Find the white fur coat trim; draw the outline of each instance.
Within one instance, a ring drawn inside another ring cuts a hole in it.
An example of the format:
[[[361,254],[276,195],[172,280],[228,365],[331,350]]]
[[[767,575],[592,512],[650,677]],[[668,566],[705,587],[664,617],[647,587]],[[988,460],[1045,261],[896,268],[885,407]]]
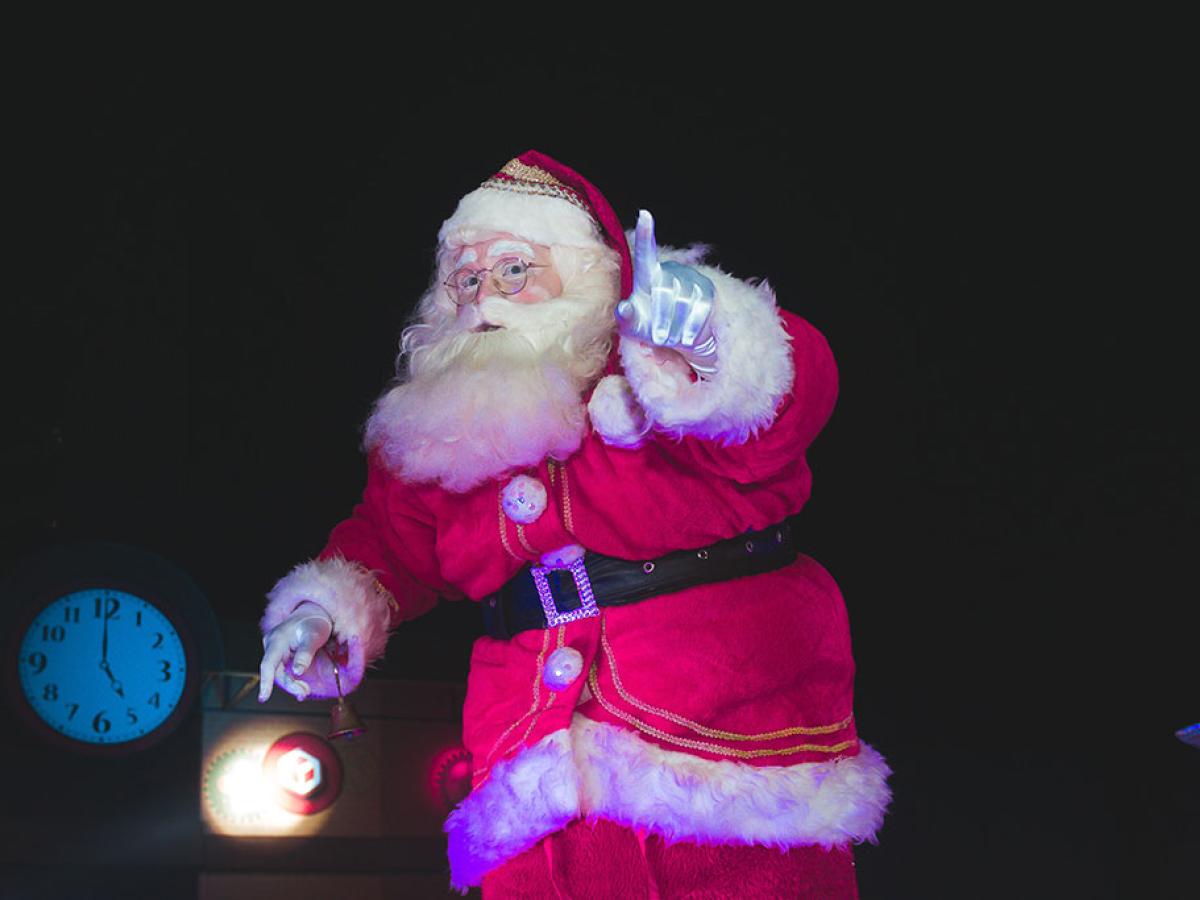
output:
[[[660,748],[624,728],[575,716],[570,730],[557,731],[494,769],[488,781],[471,793],[447,819],[452,885],[459,890],[481,883],[483,875],[578,817],[603,818],[660,835],[668,840],[786,847],[817,844],[826,846],[874,840],[891,796],[886,780],[891,771],[877,751],[862,743],[858,756],[790,766],[755,767],[729,761],[714,761]]]
[[[480,187],[462,198],[453,214],[440,226],[438,243],[455,246],[476,242],[480,235],[492,232],[507,232],[538,244],[588,247],[603,243],[598,230],[587,213],[561,198],[492,188]]]
[[[630,449],[638,447],[651,429],[652,424],[639,404],[627,379],[620,375],[609,375],[602,378],[595,388],[587,406],[590,422],[607,444]]]
[[[652,831],[668,839],[708,843],[758,844],[779,847],[818,844],[825,846],[874,840],[891,795],[885,780],[891,771],[878,753],[863,743],[857,756],[789,766],[756,767],[731,761],[714,761],[659,747],[622,728],[576,716],[571,727],[575,763],[580,773],[584,813]]]
[[[560,829],[580,815],[579,779],[573,763],[569,731],[564,729],[550,734],[538,743],[494,767],[488,781],[472,792],[451,814],[446,821],[451,887],[465,894],[469,887],[481,885],[484,874],[533,846],[543,837]]]
[[[320,605],[333,619],[333,637],[348,648],[349,662],[339,671],[343,692],[348,693],[360,683],[366,667],[383,656],[389,632],[389,595],[380,587],[371,573],[360,565],[341,558],[330,558],[302,563],[277,583],[268,595],[268,603],[260,624],[264,633],[287,619],[301,602],[308,600]],[[301,679],[310,685],[313,697],[337,696],[331,665],[325,653],[318,653],[312,665]]]
[[[741,443],[771,424],[780,401],[792,387],[794,373],[789,338],[778,315],[774,295],[768,283],[745,283],[711,266],[695,265],[696,269],[711,279],[717,289],[711,324],[717,341],[718,369],[714,377],[693,381],[678,368],[660,366],[654,348],[635,339],[620,340],[621,362],[634,394],[657,429],[677,436],[694,435],[728,444]],[[672,254],[664,251],[661,258],[671,258]]]

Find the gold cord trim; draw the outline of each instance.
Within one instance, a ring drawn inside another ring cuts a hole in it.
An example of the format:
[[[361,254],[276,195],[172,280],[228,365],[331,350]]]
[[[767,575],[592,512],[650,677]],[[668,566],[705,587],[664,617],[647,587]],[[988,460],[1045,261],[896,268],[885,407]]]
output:
[[[517,180],[551,185],[564,186],[562,182],[546,170],[522,162],[517,158],[513,158],[506,163],[499,172]]]
[[[532,690],[533,701],[528,711],[510,725],[494,744],[486,759],[487,767],[478,771],[483,772],[489,771],[491,761],[500,745],[509,734],[525,719],[536,712],[540,701],[541,674],[545,656],[548,648],[549,632],[545,631],[543,635],[542,646],[537,661]]]
[[[585,200],[575,189],[564,183],[548,172],[538,167],[525,164],[514,158],[504,165],[498,174],[481,183],[482,188],[556,197],[565,200],[586,213],[595,221],[594,214]]]
[[[661,717],[704,736],[729,741],[764,741],[799,735],[821,735],[835,733],[849,726],[853,720],[853,714],[834,724],[818,726],[797,726],[760,734],[744,734],[712,729],[664,709],[652,706],[634,697],[626,691],[620,680],[614,654],[606,635],[606,619],[601,620],[601,644],[611,671],[613,683],[622,699],[639,710]]]
[[[506,526],[507,521],[503,506],[503,488],[498,485],[498,520],[500,539],[504,548],[512,558],[524,562],[524,560],[514,552],[507,537]]]
[[[832,745],[810,744],[803,744],[781,749],[740,750],[722,747],[718,745],[674,736],[639,720],[633,716],[615,707],[604,696],[599,687],[596,667],[594,662],[587,678],[593,695],[603,708],[616,717],[632,725],[637,729],[670,744],[741,759],[750,759],[774,756],[785,756],[803,752],[839,753],[857,745],[858,741],[854,739]]]
[[[536,556],[538,555],[537,551],[533,548],[527,539],[523,524],[516,524],[516,530],[519,541],[526,551]]]
[[[524,743],[527,739],[541,714],[548,710],[553,704],[559,695],[551,690],[545,706],[533,717],[525,731],[519,743]],[[557,631],[556,649],[563,648],[565,641],[565,635],[566,625],[559,625]],[[540,682],[543,670],[541,657],[539,657],[538,670],[537,676]]]
[[[362,563],[356,560],[347,560],[344,555],[339,554],[339,558],[349,563],[359,572],[362,577],[371,579],[372,587],[376,595],[383,598],[392,612],[400,613],[400,605],[393,595],[379,580],[375,573],[377,570],[370,569]]]
[[[383,596],[391,611],[397,614],[400,612],[400,607],[398,602],[389,590],[376,578],[374,581],[374,587],[377,593]]]
[[[581,199],[571,190],[562,186],[507,180],[489,180],[480,186],[484,188],[533,195],[549,196],[564,200],[587,214],[591,217],[591,212]]]
[[[541,714],[549,709],[556,699],[558,695],[554,693],[550,693],[546,705],[532,718],[518,743],[524,744]]]
[[[488,765],[481,769],[476,770],[476,775],[482,776],[488,774],[491,770],[490,762],[494,756],[497,748],[504,739],[522,722],[537,711],[521,738],[519,743],[524,743],[542,713],[548,710],[555,701],[558,695],[551,692],[545,706],[541,710],[537,710],[539,687],[541,678],[543,662],[546,650],[546,638],[550,632],[544,632],[542,651],[538,657],[536,681],[534,688],[534,702],[530,709],[511,725],[501,736],[488,754]],[[565,644],[565,637],[566,625],[559,625],[557,634],[556,649],[562,648]]]
[[[563,485],[562,483],[562,498],[561,502],[564,525],[567,531],[574,536],[574,528],[573,515],[570,496],[570,490],[568,473],[564,462],[562,466]]]

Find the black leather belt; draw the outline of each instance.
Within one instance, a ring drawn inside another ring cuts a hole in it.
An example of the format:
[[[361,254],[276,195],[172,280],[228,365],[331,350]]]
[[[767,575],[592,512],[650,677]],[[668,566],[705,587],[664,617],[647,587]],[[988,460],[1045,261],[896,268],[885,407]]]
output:
[[[677,551],[649,561],[628,561],[588,551],[580,561],[567,568],[548,568],[528,565],[496,593],[485,597],[482,603],[486,633],[493,638],[508,639],[523,631],[550,627],[598,614],[598,607],[625,605],[698,585],[767,572],[790,564],[799,556],[791,541],[791,527],[785,522],[762,530],[751,532],[698,549]]]

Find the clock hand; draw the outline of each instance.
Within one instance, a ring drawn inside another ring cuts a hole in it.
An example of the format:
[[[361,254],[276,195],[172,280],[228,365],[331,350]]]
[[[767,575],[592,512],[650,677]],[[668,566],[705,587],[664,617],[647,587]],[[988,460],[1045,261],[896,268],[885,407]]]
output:
[[[121,682],[115,678],[111,670],[110,666],[106,660],[100,661],[100,667],[108,677],[114,690],[120,697],[124,698],[123,686]]]
[[[107,607],[104,610],[102,644],[102,669],[106,666],[107,657],[108,631],[108,622]]]

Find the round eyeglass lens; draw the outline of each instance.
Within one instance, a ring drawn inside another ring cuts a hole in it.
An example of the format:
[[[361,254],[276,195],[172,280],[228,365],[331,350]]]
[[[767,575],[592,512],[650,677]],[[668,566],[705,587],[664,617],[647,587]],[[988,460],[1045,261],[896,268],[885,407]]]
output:
[[[528,266],[521,258],[504,258],[498,262],[493,270],[501,289],[505,293],[518,293],[525,285],[528,272]]]

